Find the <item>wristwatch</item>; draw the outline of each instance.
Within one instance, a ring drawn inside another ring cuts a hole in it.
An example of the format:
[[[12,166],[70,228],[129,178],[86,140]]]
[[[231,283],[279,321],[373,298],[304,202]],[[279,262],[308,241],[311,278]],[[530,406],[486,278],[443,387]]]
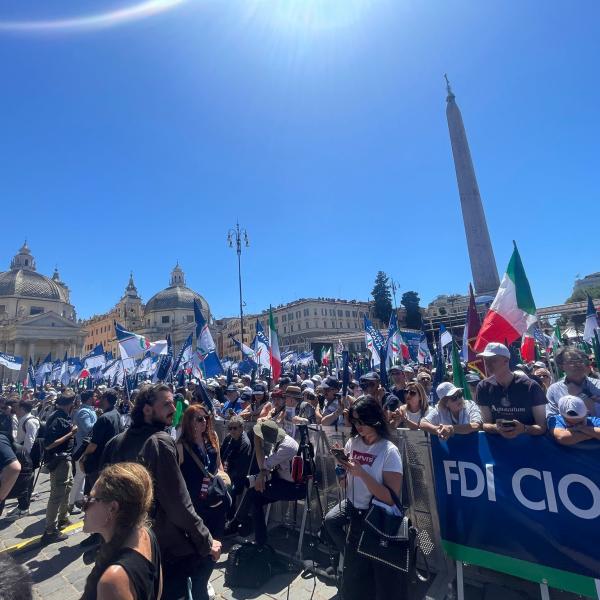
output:
[[[524,433],[529,433],[529,430],[530,426],[528,425],[524,425]]]

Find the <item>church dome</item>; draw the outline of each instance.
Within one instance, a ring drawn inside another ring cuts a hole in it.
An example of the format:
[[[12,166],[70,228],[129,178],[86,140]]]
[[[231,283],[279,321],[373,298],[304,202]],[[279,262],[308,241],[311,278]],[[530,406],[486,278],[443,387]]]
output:
[[[36,272],[35,267],[35,261],[26,242],[11,262],[10,270],[0,274],[0,297],[7,296],[12,296],[53,300],[69,303],[65,288],[52,279]]]
[[[184,274],[178,263],[171,273],[170,286],[152,296],[146,304],[144,311],[146,315],[151,312],[166,311],[177,309],[181,309],[193,311],[193,306],[194,300],[197,300],[204,314],[208,314],[208,303],[201,295],[186,286]]]

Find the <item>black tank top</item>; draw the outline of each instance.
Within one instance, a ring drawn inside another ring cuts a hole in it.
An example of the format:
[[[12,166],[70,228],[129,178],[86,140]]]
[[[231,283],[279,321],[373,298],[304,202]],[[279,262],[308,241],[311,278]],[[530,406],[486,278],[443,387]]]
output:
[[[146,529],[149,535],[151,544],[151,561],[147,560],[143,555],[131,548],[122,548],[115,559],[111,563],[111,565],[119,565],[125,570],[130,580],[135,593],[136,600],[157,600],[159,591],[160,579],[160,565],[161,563],[159,547],[155,536],[151,530]]]

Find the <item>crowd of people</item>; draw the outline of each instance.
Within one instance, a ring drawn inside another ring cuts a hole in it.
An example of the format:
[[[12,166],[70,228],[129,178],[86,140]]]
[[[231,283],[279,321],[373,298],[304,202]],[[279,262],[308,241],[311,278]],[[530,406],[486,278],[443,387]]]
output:
[[[84,560],[93,564],[82,599],[207,599],[213,595],[209,580],[221,552],[224,537],[253,534],[258,547],[268,542],[264,507],[276,501],[305,499],[307,480],[298,464],[306,426],[349,427],[351,432],[344,448],[332,448],[346,495],[325,517],[324,525],[332,546],[344,558],[341,593],[345,600],[388,597],[391,590],[407,589],[407,573],[366,556],[359,548],[367,513],[375,505],[394,515],[401,514],[402,458],[390,435],[393,428],[419,429],[443,439],[480,432],[509,439],[522,435],[550,435],[559,445],[588,444],[600,438],[600,379],[592,359],[574,346],[561,347],[554,364],[562,376],[555,381],[545,361],[511,367],[509,349],[501,343],[490,343],[481,354],[487,376],[465,367],[461,378],[469,392],[454,383],[458,380],[449,370],[441,380],[429,365],[393,365],[385,374],[388,386],[382,385],[382,373],[374,370],[342,383],[341,374],[322,369],[311,376],[307,370],[284,374],[275,382],[245,375],[190,382],[179,388],[167,383],[145,383],[132,392],[100,385],[91,390],[57,389],[48,384],[41,390],[3,388],[0,409],[0,516],[9,521],[28,515],[37,467],[49,473],[50,487],[42,545],[60,542],[68,537],[62,530],[81,512],[84,516]],[[225,436],[217,436],[216,421],[223,421]],[[6,499],[17,501],[4,515]]]

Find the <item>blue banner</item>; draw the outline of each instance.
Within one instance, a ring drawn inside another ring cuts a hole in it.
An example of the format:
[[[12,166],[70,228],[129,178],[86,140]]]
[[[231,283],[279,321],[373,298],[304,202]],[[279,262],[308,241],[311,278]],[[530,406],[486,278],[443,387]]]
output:
[[[591,441],[574,447],[562,447],[547,437],[532,437],[524,435],[512,440],[481,433],[456,436],[445,442],[435,436],[431,437],[436,492],[442,540],[447,553],[457,559],[539,582],[547,582],[549,586],[598,598],[600,571],[600,548],[597,541],[600,530],[600,444]]]

